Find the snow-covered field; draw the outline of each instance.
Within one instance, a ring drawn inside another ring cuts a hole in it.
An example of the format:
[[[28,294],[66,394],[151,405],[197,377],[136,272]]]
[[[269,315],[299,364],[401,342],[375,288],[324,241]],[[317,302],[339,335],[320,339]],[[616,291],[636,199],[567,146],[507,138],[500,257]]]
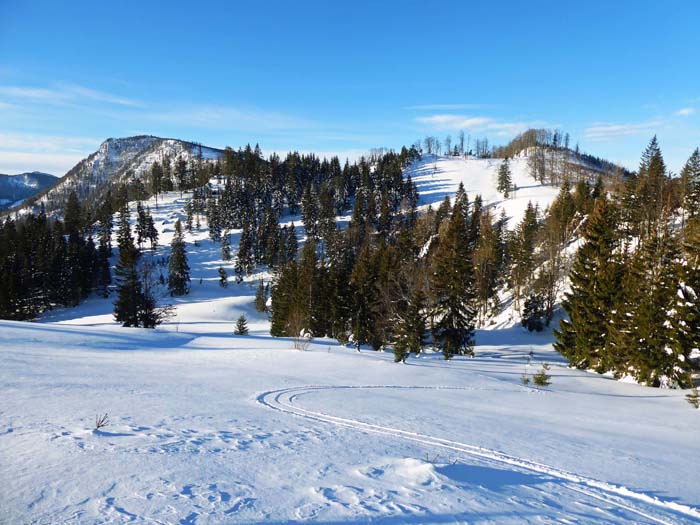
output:
[[[294,350],[289,340],[269,337],[269,322],[252,308],[257,275],[240,284],[218,287],[219,247],[210,244],[205,230],[187,237],[192,271],[192,294],[176,301],[177,317],[157,330],[125,329],[113,324],[111,299],[91,299],[75,309],[53,311],[38,323],[0,322],[0,523],[152,523],[171,524],[316,522],[325,524],[520,523],[618,523],[671,524],[700,523],[700,420],[678,391],[650,389],[567,368],[551,347],[551,335],[535,335],[501,323],[477,333],[476,357],[443,361],[440,354],[429,352],[397,365],[389,352],[355,351],[330,340],[314,340],[306,351]],[[439,201],[463,180],[471,198],[481,192],[486,202],[498,205],[489,161],[438,159],[412,168],[425,204]],[[516,160],[511,164],[520,192],[505,204],[513,227],[530,199],[545,207],[558,189],[524,184]],[[161,244],[168,244],[187,197],[172,193],[151,207],[161,233]],[[520,383],[521,374],[536,372],[544,361],[551,364],[552,386],[541,391]],[[243,312],[249,318],[250,336],[232,336],[234,321]],[[111,424],[95,432],[94,415],[108,413]],[[231,242],[235,254],[238,237],[235,231]]]
[[[446,196],[454,197],[460,183],[464,185],[471,203],[476,195],[481,195],[484,203],[494,209],[494,218],[498,218],[503,209],[509,219],[508,226],[512,229],[522,220],[529,202],[537,204],[543,212],[554,200],[559,192],[559,187],[539,184],[529,174],[526,157],[517,157],[510,160],[512,182],[518,189],[506,199],[497,190],[497,172],[502,159],[481,159],[473,158],[425,156],[423,160],[416,163],[407,170],[416,184],[420,197],[422,208],[432,205],[436,209]]]

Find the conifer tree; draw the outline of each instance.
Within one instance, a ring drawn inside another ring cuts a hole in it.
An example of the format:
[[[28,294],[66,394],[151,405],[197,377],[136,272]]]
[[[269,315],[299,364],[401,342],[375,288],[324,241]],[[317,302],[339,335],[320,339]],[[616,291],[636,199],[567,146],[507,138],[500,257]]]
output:
[[[296,260],[298,249],[298,242],[296,233],[296,229],[293,222],[287,228],[286,243],[285,241],[286,251],[286,261],[289,262]]]
[[[535,331],[540,332],[544,329],[545,323],[545,313],[543,301],[541,297],[533,291],[528,296],[525,302],[522,314],[521,325],[527,328],[529,332]]]
[[[190,279],[185,242],[183,238],[182,226],[179,220],[175,223],[175,233],[171,245],[171,250],[168,268],[169,275],[168,278],[168,290],[172,296],[181,296],[189,293],[189,285]]]
[[[497,191],[503,194],[504,198],[509,198],[510,193],[512,189],[512,177],[509,165],[509,161],[507,157],[506,157],[499,167],[498,174],[497,187]]]
[[[140,249],[142,249],[144,243],[148,236],[148,226],[147,222],[146,211],[139,201],[137,204],[137,208],[136,235],[136,241]]]
[[[146,208],[146,237],[148,238],[150,245],[152,251],[154,251],[158,245],[158,239],[159,235],[149,208]]]
[[[81,213],[82,213],[80,204],[77,195],[75,191],[71,191],[67,200],[64,213],[64,225],[66,233],[69,235],[73,233],[77,233],[81,230],[82,218]]]
[[[234,331],[234,335],[243,336],[248,335],[249,331],[247,325],[247,320],[245,315],[241,314],[238,319]]]
[[[561,321],[559,330],[554,332],[557,338],[555,348],[570,361],[572,365],[582,369],[592,368],[602,372],[610,369],[604,352],[608,341],[609,324],[608,320],[610,305],[616,304],[621,280],[621,268],[617,252],[619,245],[615,230],[616,224],[615,210],[604,196],[597,201],[584,233],[584,243],[579,249],[570,275],[571,288],[563,303],[563,307],[569,318]]]
[[[350,281],[352,286],[353,305],[352,322],[352,332],[353,340],[358,351],[363,344],[367,344],[373,342],[375,331],[375,318],[373,308],[376,293],[377,271],[371,249],[366,245],[360,253],[352,272]]]
[[[394,362],[404,362],[410,353],[420,354],[427,341],[426,337],[427,331],[427,316],[425,312],[426,303],[424,294],[421,289],[415,288],[405,300],[400,311],[396,314],[395,323],[394,348]]]
[[[255,305],[256,311],[263,313],[267,310],[267,289],[265,285],[263,279],[260,279],[256,292],[255,301]]]
[[[272,336],[279,337],[290,335],[288,324],[294,305],[297,283],[297,265],[295,261],[291,261],[284,266],[278,269],[274,278],[271,294],[271,328],[270,332]]]
[[[119,248],[119,258],[115,271],[117,279],[117,297],[115,302],[114,316],[116,321],[127,327],[136,327],[141,325],[141,318],[146,299],[138,272],[137,265],[139,257],[139,253],[133,243],[129,222],[129,210],[125,204],[120,211],[119,218],[118,240]]]
[[[254,242],[252,234],[246,222],[240,234],[238,250],[235,265],[235,272],[239,283],[243,281],[243,277],[248,274],[253,270],[254,266],[253,246]]]
[[[231,259],[230,237],[228,232],[224,232],[221,239],[221,246],[222,260],[227,261]]]
[[[441,226],[438,245],[433,257],[432,282],[434,296],[433,319],[433,336],[441,349],[446,360],[458,354],[473,354],[475,309],[475,298],[473,286],[474,279],[472,263],[472,255],[469,251],[464,217],[459,206],[446,223]]]
[[[681,171],[681,178],[683,185],[683,194],[684,202],[682,203],[684,207],[689,219],[697,218],[700,214],[700,149],[696,148],[684,166]]]
[[[670,319],[672,332],[670,346],[671,354],[675,363],[672,379],[676,381],[681,388],[686,388],[692,385],[690,356],[694,349],[700,350],[700,220],[696,218],[690,221],[686,227],[683,255],[686,263],[677,264],[678,292],[674,299],[675,303]]]
[[[482,212],[479,220],[481,221],[480,234],[473,254],[476,300],[479,321],[483,321],[487,317],[490,305],[497,294],[499,262],[499,251],[500,247],[498,234],[492,223],[490,212],[488,209]]]
[[[226,270],[221,266],[218,268],[219,282],[220,287],[225,288],[229,287],[228,286],[228,279]]]

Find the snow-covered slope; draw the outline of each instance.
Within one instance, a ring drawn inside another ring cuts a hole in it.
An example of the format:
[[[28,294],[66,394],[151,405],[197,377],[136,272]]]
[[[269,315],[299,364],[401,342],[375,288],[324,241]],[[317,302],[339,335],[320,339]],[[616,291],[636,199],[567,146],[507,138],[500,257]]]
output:
[[[699,421],[688,409],[681,392],[650,390],[567,369],[558,362],[552,367],[553,386],[541,392],[519,383],[521,373],[535,370],[541,361],[557,362],[547,336],[528,336],[516,329],[478,333],[477,358],[444,362],[437,353],[409,359],[406,365],[394,364],[391,353],[356,352],[330,341],[315,341],[306,352],[293,350],[289,341],[271,339],[261,323],[246,337],[232,337],[232,318],[248,309],[242,304],[212,318],[202,330],[200,322],[183,322],[153,331],[102,326],[0,322],[0,383],[3,401],[0,422],[1,523],[276,523],[293,523],[310,520],[322,523],[486,523],[687,524],[700,522],[697,466]],[[107,412],[112,424],[94,432],[95,414]],[[200,302],[199,316],[208,318],[214,303]],[[534,365],[526,366],[529,351],[535,354]],[[248,288],[234,286],[233,295]]]
[[[521,221],[529,202],[543,210],[554,200],[559,190],[557,186],[541,185],[528,174],[527,157],[517,157],[510,160],[510,166],[513,184],[518,188],[507,200],[497,190],[497,171],[503,159],[480,159],[474,158],[425,156],[422,160],[411,166],[407,171],[417,186],[420,197],[420,202],[423,206],[432,205],[435,209],[446,196],[454,197],[460,183],[463,183],[471,202],[477,194],[482,196],[484,204],[494,207],[494,217],[498,217],[503,208],[509,218],[508,226],[512,229]]]
[[[179,158],[189,161],[201,154],[203,161],[212,160],[220,157],[222,150],[206,147],[193,143],[175,139],[167,139],[151,136],[137,136],[117,139],[110,138],[103,142],[97,151],[81,161],[74,167],[52,188],[38,196],[28,209],[37,209],[42,202],[48,211],[60,208],[71,191],[75,191],[81,201],[88,201],[101,197],[104,192],[117,184],[141,177],[148,172],[155,161],[161,162],[167,156],[172,163]]]
[[[25,199],[29,198],[56,183],[58,179],[53,175],[35,171],[14,175],[8,175],[0,174],[0,210],[13,206],[17,206]]]
[[[304,521],[345,524],[499,523],[681,524],[700,523],[700,473],[694,460],[700,453],[700,420],[684,401],[682,391],[651,390],[568,368],[551,346],[551,335],[525,333],[520,327],[501,324],[476,333],[476,357],[443,361],[441,354],[429,352],[396,365],[390,352],[355,351],[323,338],[311,343],[307,351],[292,350],[291,340],[270,338],[268,319],[252,307],[258,273],[240,284],[218,285],[219,264],[232,274],[233,263],[220,261],[220,246],[209,242],[205,219],[201,230],[186,235],[192,279],[191,295],[176,299],[177,316],[156,330],[124,329],[112,322],[112,299],[92,298],[76,308],[48,312],[40,323],[0,322],[0,523],[159,523],[164,524],[293,523]],[[557,189],[527,184],[522,166],[513,161],[514,178],[522,192],[505,203],[492,189],[496,162],[433,158],[411,168],[426,205],[437,202],[463,180],[471,198],[478,193],[495,206],[503,206],[516,223],[529,199],[545,207]],[[170,193],[148,202],[160,233],[161,248],[143,258],[156,262],[167,255],[176,219],[182,218],[189,194]],[[521,375],[535,373],[543,362],[551,363],[552,386],[542,391],[521,385]],[[246,337],[232,336],[235,319],[242,313],[248,317],[251,334]],[[108,413],[112,424],[95,432],[95,414]],[[232,232],[234,254],[240,232]]]

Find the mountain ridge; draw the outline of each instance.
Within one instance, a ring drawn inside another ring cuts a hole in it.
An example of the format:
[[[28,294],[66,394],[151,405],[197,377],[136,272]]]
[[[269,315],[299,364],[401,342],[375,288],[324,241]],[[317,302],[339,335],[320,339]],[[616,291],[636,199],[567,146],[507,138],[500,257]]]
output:
[[[53,185],[59,179],[54,175],[38,171],[33,171],[12,175],[4,174],[0,174],[0,210],[2,210],[16,205]]]
[[[205,162],[217,159],[223,154],[223,150],[202,145],[195,142],[178,139],[158,137],[153,135],[137,135],[123,138],[110,137],[102,142],[97,150],[80,161],[64,175],[56,180],[54,184],[35,195],[26,202],[14,208],[18,213],[36,211],[42,207],[49,213],[59,210],[70,193],[74,191],[82,202],[93,202],[100,199],[108,190],[116,185],[142,178],[156,161],[161,162],[167,157],[172,161],[182,158],[188,162],[199,157]]]

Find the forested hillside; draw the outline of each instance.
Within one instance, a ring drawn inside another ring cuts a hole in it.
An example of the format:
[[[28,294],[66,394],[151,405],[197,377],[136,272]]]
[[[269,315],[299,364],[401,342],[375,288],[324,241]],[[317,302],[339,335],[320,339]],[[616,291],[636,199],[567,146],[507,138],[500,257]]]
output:
[[[678,178],[670,178],[655,138],[644,153],[639,171],[631,174],[607,162],[573,150],[559,132],[533,130],[500,147],[475,155],[460,144],[443,157],[436,154],[438,139],[430,138],[402,151],[378,151],[353,163],[294,153],[264,157],[259,148],[213,150],[201,147],[175,158],[155,153],[151,146],[163,147],[162,139],[143,138],[149,145],[118,149],[111,140],[63,179],[60,189],[39,199],[56,209],[57,194],[71,189],[59,217],[46,210],[6,219],[2,227],[0,316],[10,319],[32,319],[47,309],[75,306],[91,294],[115,300],[114,319],[125,326],[155,327],[173,315],[172,297],[186,297],[192,288],[188,258],[203,252],[217,269],[222,293],[233,276],[238,284],[259,274],[255,308],[270,319],[270,335],[297,338],[332,338],[358,348],[393,349],[397,363],[428,349],[440,351],[446,360],[456,355],[473,355],[475,328],[518,322],[531,332],[544,331],[557,316],[560,302],[564,310],[556,347],[575,367],[605,372],[655,386],[690,386],[697,366],[698,271],[696,250],[700,196],[700,161],[696,152]],[[163,216],[157,207],[179,195],[182,204],[175,215]],[[96,183],[94,173],[104,174],[109,158],[118,158],[120,168]],[[94,175],[80,176],[90,164]],[[209,239],[202,247],[201,232]]]

